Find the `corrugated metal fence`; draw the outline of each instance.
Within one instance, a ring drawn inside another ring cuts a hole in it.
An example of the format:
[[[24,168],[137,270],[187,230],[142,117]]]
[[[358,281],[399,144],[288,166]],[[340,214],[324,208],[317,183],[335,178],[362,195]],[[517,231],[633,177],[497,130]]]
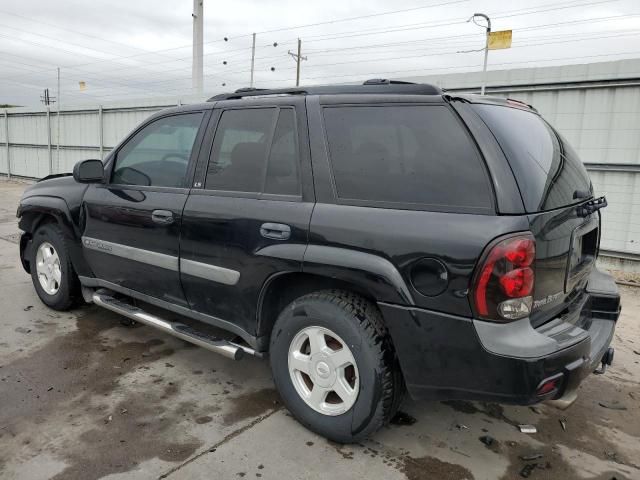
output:
[[[587,65],[491,72],[487,93],[514,98],[535,106],[569,141],[578,151],[589,170],[597,195],[607,195],[609,207],[605,210],[601,245],[606,255],[633,261],[623,268],[640,271],[640,154],[640,77],[629,77],[629,70],[640,75],[640,60]],[[172,102],[63,110],[58,118],[56,111],[16,109],[0,114],[0,172],[23,177],[40,178],[51,173],[70,172],[77,161],[86,158],[101,158],[110,150],[133,128],[151,113],[176,104]],[[476,92],[479,78],[478,74],[458,75],[413,79],[434,81],[454,92]],[[579,75],[566,69],[587,69]]]
[[[128,133],[138,124],[151,114],[164,108],[177,104],[139,105],[74,109],[62,109],[58,117],[57,111],[20,109],[4,111],[0,118],[0,166],[0,173],[29,178],[41,178],[51,173],[70,172],[77,161],[89,158],[102,158]]]

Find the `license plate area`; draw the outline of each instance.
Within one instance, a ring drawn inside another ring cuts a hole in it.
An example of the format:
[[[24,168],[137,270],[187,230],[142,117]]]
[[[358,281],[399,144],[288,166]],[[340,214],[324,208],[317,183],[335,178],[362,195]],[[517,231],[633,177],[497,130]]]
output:
[[[565,293],[571,292],[575,287],[579,283],[586,278],[591,271],[596,259],[598,236],[598,221],[592,220],[577,227],[572,233],[571,244],[571,248],[568,261],[567,273],[565,281]]]

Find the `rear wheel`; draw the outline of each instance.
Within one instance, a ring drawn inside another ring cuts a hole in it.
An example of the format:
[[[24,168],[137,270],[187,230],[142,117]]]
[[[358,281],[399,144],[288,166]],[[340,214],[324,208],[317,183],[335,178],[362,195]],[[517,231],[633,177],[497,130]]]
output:
[[[356,441],[373,433],[389,421],[397,409],[403,389],[401,374],[397,366],[393,349],[383,326],[381,314],[373,304],[360,296],[348,292],[332,290],[314,293],[298,298],[282,311],[273,329],[270,350],[271,365],[275,383],[287,408],[306,427],[334,441],[345,443]]]
[[[75,302],[79,296],[79,281],[73,269],[63,233],[56,224],[46,224],[38,229],[34,235],[32,242],[32,253],[30,261],[30,267],[33,284],[40,299],[48,306],[57,310],[68,310]]]

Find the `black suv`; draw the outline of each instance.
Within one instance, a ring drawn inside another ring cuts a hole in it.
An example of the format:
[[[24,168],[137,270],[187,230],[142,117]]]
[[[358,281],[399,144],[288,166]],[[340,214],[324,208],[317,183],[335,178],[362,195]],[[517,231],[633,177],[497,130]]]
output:
[[[433,86],[380,80],[358,85],[269,90],[246,89],[213,97],[207,103],[167,109],[150,117],[113,150],[104,161],[87,160],[77,164],[72,175],[53,175],[26,189],[19,206],[22,262],[43,302],[55,309],[68,309],[81,298],[235,359],[244,354],[269,356],[275,383],[286,406],[303,425],[335,441],[350,442],[374,432],[393,416],[406,389],[413,398],[487,400],[526,405],[550,399],[562,407],[570,404],[582,379],[594,370],[603,371],[614,356],[610,344],[620,309],[619,296],[612,278],[594,268],[600,240],[600,209],[607,201],[594,198],[591,182],[575,151],[531,106],[515,101],[489,97],[451,95]]]

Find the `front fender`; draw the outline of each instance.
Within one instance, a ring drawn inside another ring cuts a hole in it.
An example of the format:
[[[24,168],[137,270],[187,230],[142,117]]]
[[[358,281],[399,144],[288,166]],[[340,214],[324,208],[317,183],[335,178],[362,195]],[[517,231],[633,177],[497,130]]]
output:
[[[309,245],[305,252],[303,262],[303,272],[334,278],[358,285],[375,296],[376,301],[406,305],[415,305],[414,298],[403,277],[394,265],[388,259],[369,253],[336,247],[317,245]]]
[[[20,245],[20,255],[23,266],[28,273],[30,271],[29,260],[31,256],[31,247],[33,235],[42,224],[52,218],[61,229],[64,235],[71,261],[77,274],[85,276],[94,276],[85,259],[81,247],[79,226],[74,224],[71,213],[65,200],[59,197],[34,195],[22,199],[18,208],[17,215],[20,219],[19,227],[24,233],[21,238]]]

